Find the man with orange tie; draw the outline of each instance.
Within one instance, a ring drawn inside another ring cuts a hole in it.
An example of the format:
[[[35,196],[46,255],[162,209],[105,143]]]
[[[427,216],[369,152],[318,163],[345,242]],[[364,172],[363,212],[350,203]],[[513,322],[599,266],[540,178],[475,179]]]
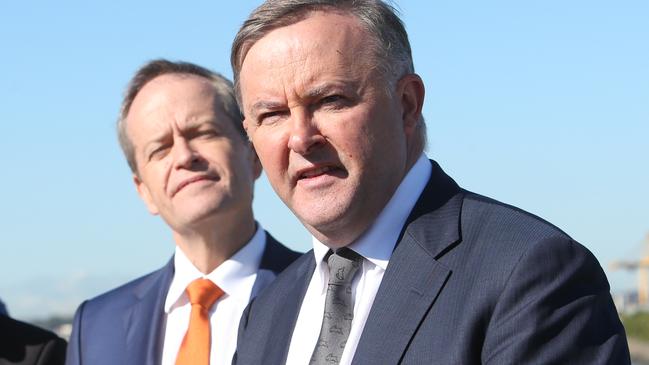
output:
[[[280,244],[255,221],[252,210],[253,186],[262,169],[241,125],[242,117],[236,103],[231,83],[221,76],[194,64],[156,60],[144,65],[135,75],[127,88],[117,126],[120,143],[133,174],[133,180],[138,193],[152,214],[161,216],[171,229],[176,246],[173,258],[161,269],[81,304],[76,314],[67,359],[69,365],[85,364],[100,365],[128,364],[199,365],[230,363],[236,347],[236,335],[240,316],[248,302],[299,255]]]

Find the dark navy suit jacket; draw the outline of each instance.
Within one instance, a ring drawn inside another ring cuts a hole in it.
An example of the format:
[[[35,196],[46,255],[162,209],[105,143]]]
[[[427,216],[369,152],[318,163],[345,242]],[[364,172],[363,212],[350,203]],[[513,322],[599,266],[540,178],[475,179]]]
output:
[[[611,299],[608,282],[598,262],[590,252],[554,226],[524,211],[462,189],[433,162],[432,176],[406,222],[390,260],[374,301],[353,359],[352,364],[630,364],[625,333]],[[315,267],[313,255],[310,251],[292,264],[259,296],[248,306],[241,320],[235,364],[285,364],[292,333],[303,298]]]
[[[66,365],[158,365],[161,361],[162,347],[161,334],[164,329],[164,303],[175,270],[171,259],[163,268],[81,304],[75,315],[73,329],[68,348]],[[266,233],[266,246],[252,291],[253,295],[273,281],[276,275],[297,258],[300,254],[290,250],[275,240],[271,235]]]

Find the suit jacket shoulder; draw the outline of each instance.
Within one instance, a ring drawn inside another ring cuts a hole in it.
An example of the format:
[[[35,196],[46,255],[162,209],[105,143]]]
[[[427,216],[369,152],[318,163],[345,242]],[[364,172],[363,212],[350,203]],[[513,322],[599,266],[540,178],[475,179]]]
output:
[[[161,285],[167,284],[166,290],[170,284],[173,273],[173,260],[170,260],[164,267],[138,278],[132,280],[126,283],[88,300],[82,303],[84,315],[101,315],[103,311],[118,312],[131,305],[140,298],[148,294],[150,290],[155,290]]]
[[[434,162],[431,178],[405,223],[373,303],[355,353],[353,364],[420,364],[433,362],[443,364],[629,364],[629,357],[625,334],[612,302],[606,277],[595,257],[585,248],[553,225],[525,211],[462,189]],[[296,318],[314,266],[312,255],[307,254],[287,269],[264,294],[249,306],[241,323],[237,359],[242,364],[283,364],[285,360]]]
[[[555,226],[523,210],[459,188],[434,162],[433,175],[408,219],[391,259],[370,313],[354,359],[354,363],[370,363],[387,359],[387,363],[424,363],[434,359],[442,363],[480,364],[539,363],[601,364],[608,363],[623,364],[630,363],[625,335],[610,296],[608,283],[603,271],[592,253]]]
[[[159,356],[154,352],[159,344],[158,334],[163,324],[163,309],[165,297],[173,276],[173,260],[169,260],[164,267],[82,303],[75,314],[72,333],[65,363],[69,365],[86,364],[154,364]]]
[[[62,365],[65,360],[66,342],[51,332],[29,324],[15,320],[0,314],[0,365],[18,364],[23,365]]]
[[[156,364],[160,362],[162,346],[159,335],[164,329],[164,302],[173,277],[174,270],[173,258],[162,268],[85,302],[80,306],[75,315],[67,362],[68,365],[89,364],[95,365],[110,364]],[[299,255],[284,246],[267,233],[265,249],[253,288],[253,296],[273,281],[274,277]]]
[[[118,313],[129,307],[152,291],[161,291],[166,293],[171,283],[173,276],[173,259],[170,259],[164,267],[129,282],[100,295],[87,301],[82,304],[82,309],[85,316],[98,317],[111,313]],[[260,270],[267,270],[277,274],[280,272],[302,254],[291,250],[279,242],[267,232],[266,234],[266,247],[260,265]]]

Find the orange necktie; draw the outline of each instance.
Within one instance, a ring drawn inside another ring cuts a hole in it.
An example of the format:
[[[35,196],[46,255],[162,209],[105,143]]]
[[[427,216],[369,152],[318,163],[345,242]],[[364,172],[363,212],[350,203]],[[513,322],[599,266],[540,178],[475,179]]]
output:
[[[211,281],[207,279],[199,278],[190,283],[186,290],[190,302],[192,306],[190,317],[189,326],[182,343],[176,361],[176,365],[209,365],[210,353],[210,331],[209,310],[219,297],[225,293]]]

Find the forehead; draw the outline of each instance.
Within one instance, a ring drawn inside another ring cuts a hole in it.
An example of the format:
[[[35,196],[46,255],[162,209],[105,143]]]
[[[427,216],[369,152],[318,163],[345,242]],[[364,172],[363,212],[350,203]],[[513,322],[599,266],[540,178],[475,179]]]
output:
[[[192,109],[200,109],[208,111],[216,109],[216,91],[213,85],[206,78],[195,75],[187,74],[166,74],[157,77],[146,83],[138,93],[132,103],[126,119],[135,119],[139,117],[143,117],[153,113],[166,112],[173,113],[186,112]]]
[[[241,66],[240,77],[243,95],[247,83],[260,84],[271,84],[277,81],[259,77],[260,70],[291,77],[292,81],[309,81],[323,72],[332,72],[356,74],[365,70],[375,61],[373,49],[373,38],[362,25],[359,19],[352,15],[329,11],[314,11],[296,23],[274,29],[250,46]]]
[[[200,76],[188,74],[166,74],[157,77],[146,83],[135,97],[126,117],[126,132],[134,145],[138,145],[140,140],[148,140],[156,138],[158,134],[167,129],[173,124],[179,127],[188,126],[208,120],[215,123],[223,121],[226,125],[228,117],[221,110],[216,89],[209,80]]]

